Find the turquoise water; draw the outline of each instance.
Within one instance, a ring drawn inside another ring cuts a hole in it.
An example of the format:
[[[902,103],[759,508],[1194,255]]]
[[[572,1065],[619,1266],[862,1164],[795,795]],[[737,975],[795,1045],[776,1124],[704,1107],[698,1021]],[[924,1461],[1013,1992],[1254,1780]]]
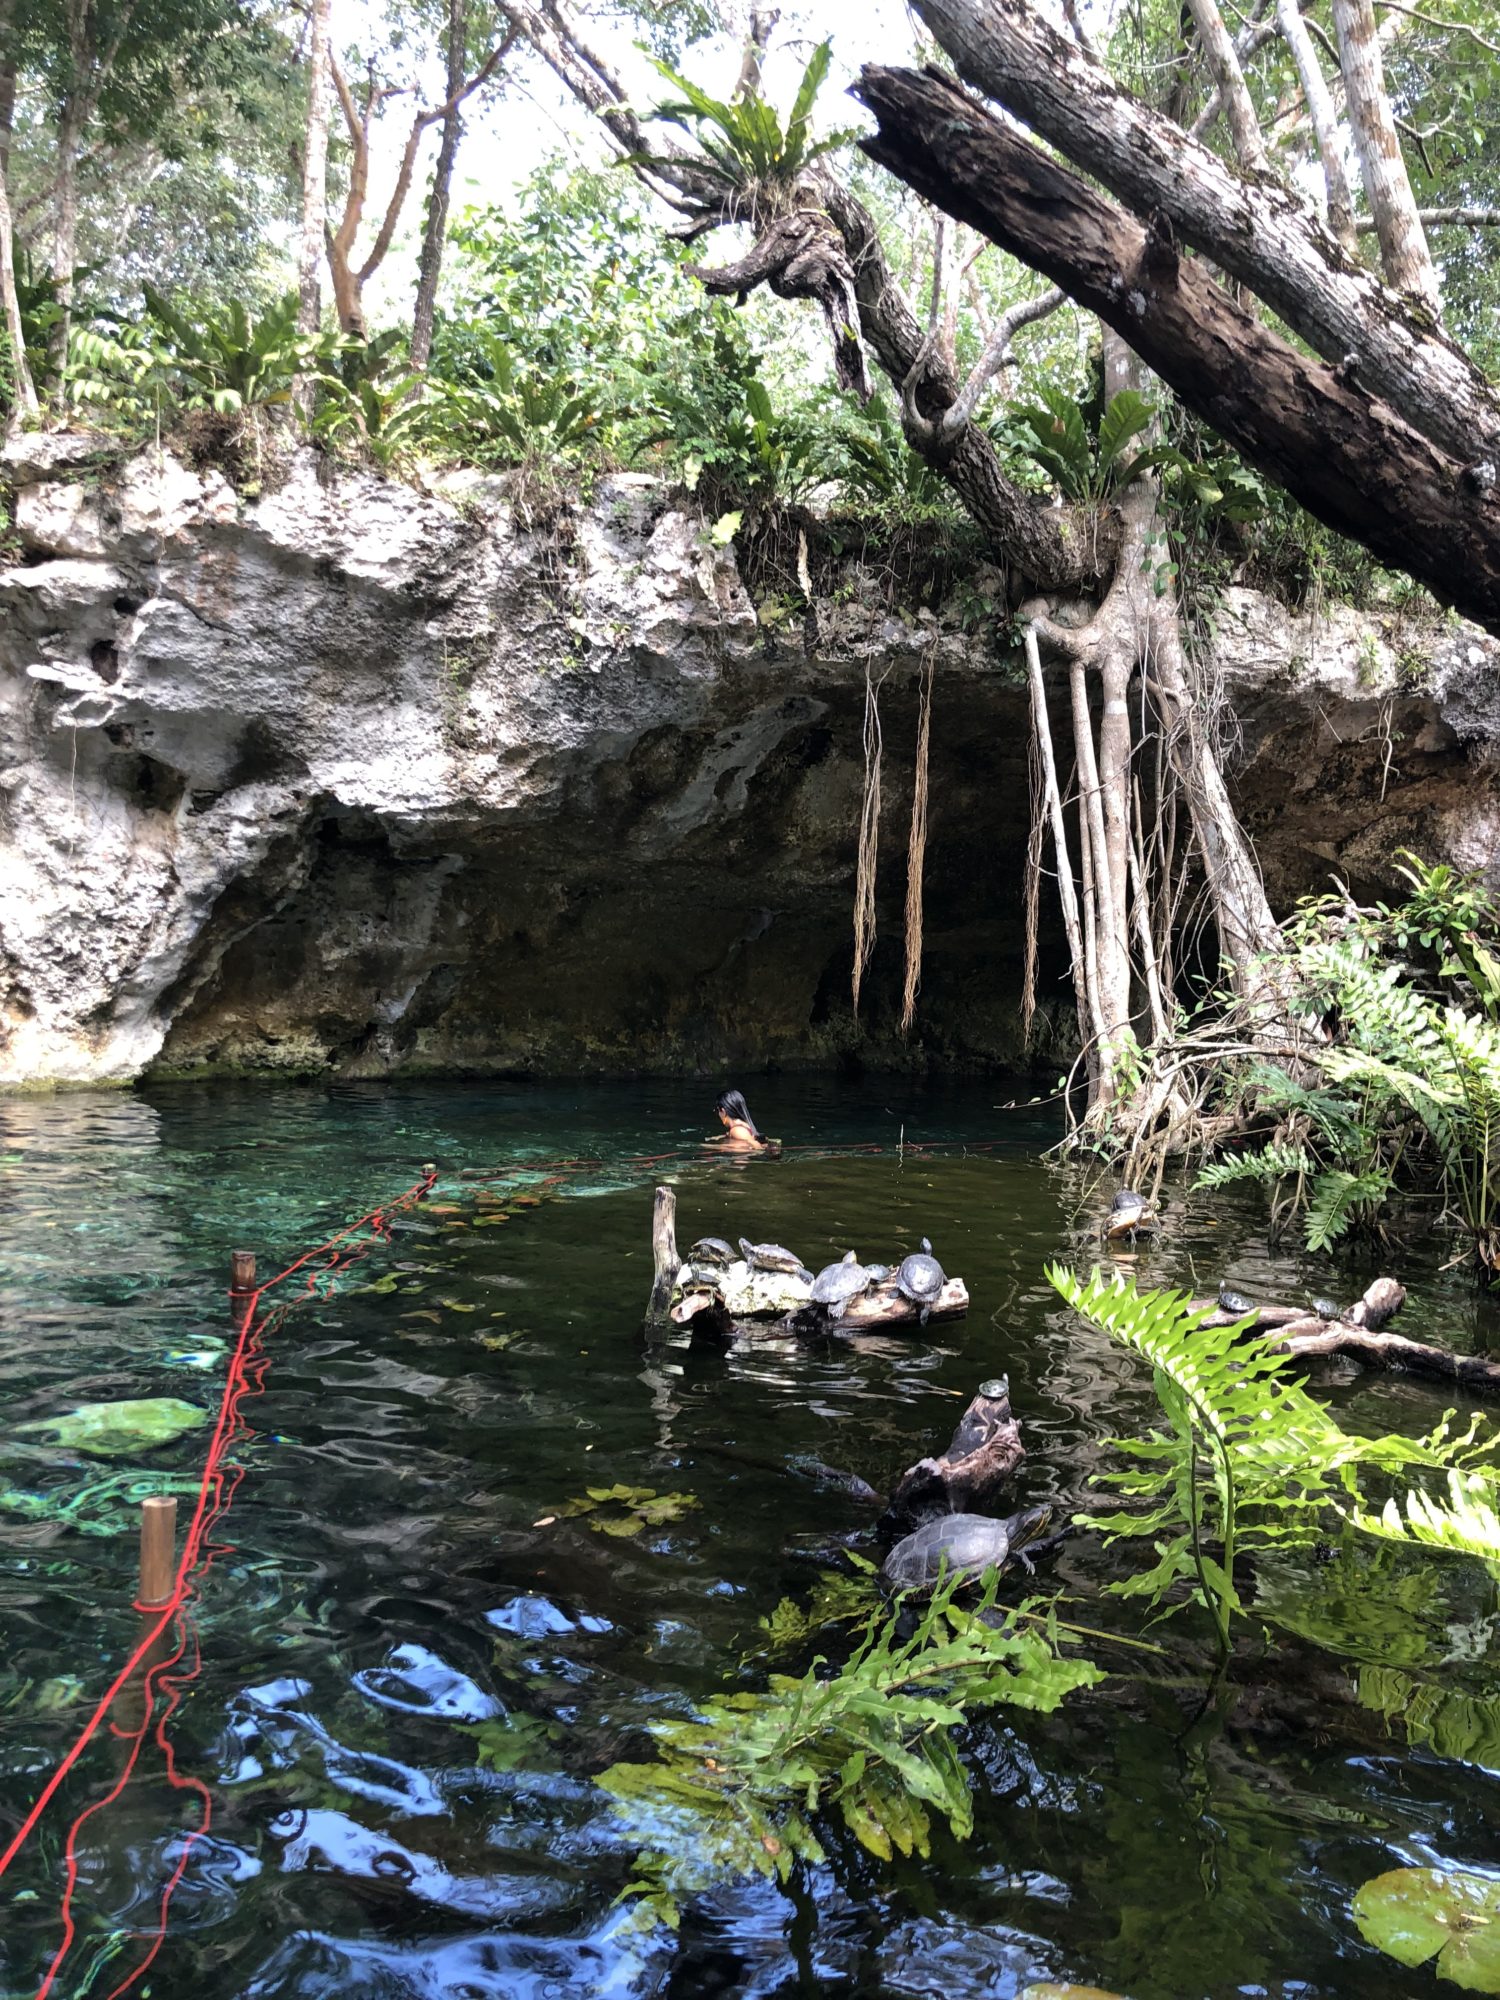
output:
[[[810,1149],[747,1165],[694,1154],[708,1111],[701,1085],[163,1090],[0,1104],[0,1387],[7,1429],[0,1481],[57,1506],[116,1472],[190,1484],[208,1439],[200,1428],[127,1467],[73,1459],[22,1427],[85,1402],[168,1395],[216,1410],[231,1328],[224,1290],[231,1247],[255,1249],[264,1275],[438,1162],[439,1190],[331,1296],[299,1305],[273,1334],[244,1474],[195,1618],[203,1661],[171,1726],[180,1771],[211,1789],[212,1832],[192,1850],[147,1987],[152,1996],[379,1996],[1014,1995],[1039,1978],[1074,1979],[1145,2000],[1242,1995],[1418,1995],[1435,1985],[1364,1946],[1348,1915],[1354,1888],[1400,1862],[1494,1864],[1500,1710],[1487,1696],[1495,1589],[1476,1564],[1303,1557],[1249,1580],[1258,1612],[1225,1689],[1209,1692],[1204,1634],[1173,1626],[1165,1659],[1096,1649],[1112,1679],[1052,1717],[1000,1716],[963,1732],[978,1803],[974,1837],[886,1866],[839,1838],[791,1893],[738,1884],[692,1906],[677,1938],[620,1939],[613,1902],[632,1859],[596,1775],[617,1758],[649,1755],[644,1725],[726,1687],[763,1685],[762,1618],[785,1596],[805,1599],[841,1538],[860,1546],[869,1512],[793,1469],[807,1455],[886,1487],[905,1464],[942,1444],[978,1382],[1006,1371],[1028,1449],[1013,1504],[1080,1502],[1109,1435],[1143,1429],[1155,1412],[1144,1370],[1066,1313],[1041,1276],[1049,1257],[1087,1258],[1101,1191],[1042,1164],[1046,1117],[995,1109],[998,1090],[796,1081],[748,1089],[762,1126]],[[925,1233],[973,1297],[967,1321],[860,1340],[717,1344],[642,1340],[652,1184],[675,1182],[681,1233],[782,1239],[815,1265],[848,1246],[889,1259]],[[132,1540],[0,1510],[0,1845],[13,1830],[136,1636]],[[197,1818],[152,1758],[79,1838],[78,1936],[54,1992],[106,1996],[142,1956],[183,1829]],[[1285,1297],[1364,1284],[1267,1246],[1256,1200],[1175,1194],[1149,1272],[1167,1282]],[[34,1994],[57,1947],[63,1833],[113,1783],[120,1752],[106,1739],[89,1751],[0,1890],[0,1994]],[[1406,1246],[1407,1330],[1467,1346],[1498,1344],[1495,1316],[1431,1243]],[[1090,1623],[1135,1633],[1140,1615],[1101,1592],[1123,1559],[1077,1535],[1038,1580]],[[1330,1369],[1317,1382],[1347,1422],[1428,1428],[1443,1400],[1423,1387]],[[614,1482],[697,1499],[679,1517],[630,1539],[601,1535],[566,1503]],[[128,1524],[130,1494],[104,1492],[87,1519]],[[465,1171],[512,1169],[497,1195]],[[547,1187],[544,1161],[587,1161]]]

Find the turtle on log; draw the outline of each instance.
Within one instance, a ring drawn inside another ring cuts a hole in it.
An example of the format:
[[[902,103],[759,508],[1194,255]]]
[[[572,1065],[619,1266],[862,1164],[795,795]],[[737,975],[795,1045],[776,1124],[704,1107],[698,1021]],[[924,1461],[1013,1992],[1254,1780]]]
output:
[[[920,1252],[910,1254],[904,1259],[894,1277],[897,1290],[919,1308],[919,1321],[925,1324],[947,1281],[945,1272],[933,1253],[930,1241],[923,1237]]]
[[[829,1319],[836,1321],[842,1318],[849,1304],[867,1290],[871,1282],[871,1272],[857,1260],[856,1252],[850,1250],[839,1262],[826,1267],[818,1273],[812,1284],[810,1303],[824,1308]]]
[[[735,1252],[733,1246],[725,1240],[711,1237],[706,1237],[695,1242],[689,1249],[688,1261],[694,1265],[726,1267],[735,1260]]]
[[[936,1517],[894,1544],[879,1571],[882,1583],[891,1591],[932,1591],[941,1579],[976,1581],[991,1569],[1002,1573],[1014,1560],[1031,1570],[1024,1548],[1044,1533],[1051,1519],[1051,1509],[1044,1506],[1025,1510],[1003,1520],[977,1514],[957,1513]]]
[[[808,1283],[812,1283],[812,1275],[796,1254],[779,1244],[752,1244],[742,1237],[738,1242],[741,1254],[750,1269],[796,1276]]]
[[[1103,1233],[1107,1241],[1113,1242],[1126,1238],[1134,1240],[1137,1235],[1153,1233],[1157,1225],[1156,1217],[1143,1196],[1131,1189],[1121,1189],[1116,1193],[1103,1225]]]

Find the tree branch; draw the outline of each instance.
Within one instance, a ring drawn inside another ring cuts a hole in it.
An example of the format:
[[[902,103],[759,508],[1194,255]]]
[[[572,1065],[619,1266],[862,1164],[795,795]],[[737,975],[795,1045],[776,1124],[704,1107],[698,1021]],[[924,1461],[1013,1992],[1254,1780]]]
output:
[[[1165,213],[1178,235],[1255,293],[1325,360],[1356,356],[1362,384],[1390,401],[1408,421],[1461,461],[1500,462],[1500,403],[1485,376],[1421,309],[1342,256],[1336,243],[1291,190],[1263,179],[1248,181],[1166,119],[1120,89],[1106,72],[1039,17],[1026,0],[913,0],[917,11],[965,76],[1142,216]]]
[[[1321,520],[1428,584],[1440,598],[1500,633],[1500,499],[1480,475],[1472,477],[1345,372],[1310,360],[1227,294],[1194,259],[1169,262],[1154,252],[1147,230],[990,113],[945,75],[866,68],[854,92],[879,120],[878,136],[861,142],[867,152],[914,188],[1059,283],[1118,332],[1196,413]]]

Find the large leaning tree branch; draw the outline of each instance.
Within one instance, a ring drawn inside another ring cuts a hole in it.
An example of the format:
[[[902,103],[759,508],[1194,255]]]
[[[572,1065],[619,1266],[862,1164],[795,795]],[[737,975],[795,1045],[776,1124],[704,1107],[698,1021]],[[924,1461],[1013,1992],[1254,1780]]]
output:
[[[991,96],[1143,218],[1164,212],[1178,237],[1210,256],[1222,270],[1248,287],[1325,359],[1339,363],[1353,356],[1362,384],[1391,403],[1409,423],[1463,462],[1500,469],[1500,400],[1482,373],[1422,309],[1352,262],[1293,190],[1271,177],[1243,175],[1117,85],[1104,68],[1042,20],[1028,0],[913,0],[917,11],[969,83]]]
[[[738,263],[699,275],[716,290],[738,293],[761,281],[796,296],[844,298],[847,316],[836,339],[858,336],[899,391],[924,346],[924,331],[892,272],[871,215],[835,175],[821,165],[805,175],[777,215],[768,216],[755,245]],[[1066,511],[1046,507],[1007,476],[989,435],[970,422],[952,444],[935,452],[932,461],[993,547],[994,553],[1029,585],[1048,591],[1088,589],[1108,578],[1118,541],[1118,521],[1076,520]],[[576,98],[598,116],[645,184],[691,219],[690,235],[744,219],[744,205],[688,151],[649,141],[619,81],[588,45],[559,0],[505,0],[507,14]],[[935,357],[925,371],[919,401],[922,416],[933,422],[957,400],[961,387],[947,363]]]
[[[866,68],[854,92],[878,119],[879,132],[862,143],[867,152],[918,191],[1058,283],[1117,332],[1195,412],[1318,518],[1427,584],[1438,597],[1500,634],[1500,492],[1433,445],[1382,400],[1365,392],[1357,373],[1310,360],[1240,305],[1195,262],[1180,256],[1165,216],[1144,227],[1003,122],[944,73]]]

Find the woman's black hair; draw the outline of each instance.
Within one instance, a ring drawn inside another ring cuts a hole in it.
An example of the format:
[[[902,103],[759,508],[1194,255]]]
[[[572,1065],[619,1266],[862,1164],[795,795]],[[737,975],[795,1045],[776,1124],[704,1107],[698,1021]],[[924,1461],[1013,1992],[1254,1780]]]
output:
[[[756,1137],[761,1136],[742,1093],[736,1089],[729,1089],[720,1094],[716,1103],[716,1111],[726,1114],[732,1119],[744,1122]]]

